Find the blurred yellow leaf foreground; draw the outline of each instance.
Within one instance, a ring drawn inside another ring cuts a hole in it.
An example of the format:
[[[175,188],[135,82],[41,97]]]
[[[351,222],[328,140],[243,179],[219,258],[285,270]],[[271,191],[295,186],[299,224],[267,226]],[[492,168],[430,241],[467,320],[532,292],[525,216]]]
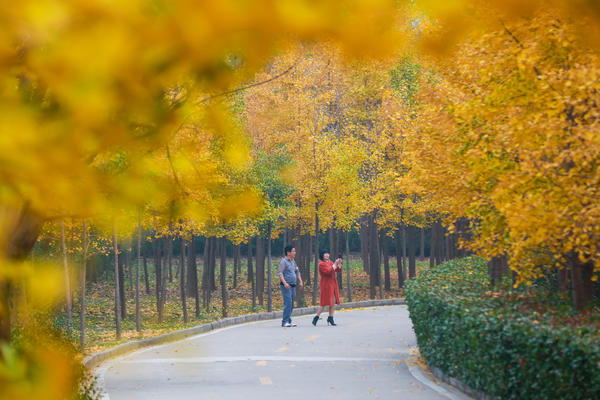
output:
[[[526,3],[512,1],[276,0],[148,1],[144,0],[24,0],[0,5],[0,399],[57,399],[94,397],[91,388],[79,390],[83,375],[79,359],[86,346],[86,288],[104,288],[117,339],[143,330],[142,324],[161,323],[178,307],[184,325],[210,314],[213,292],[219,287],[221,317],[240,310],[272,309],[278,282],[271,272],[271,253],[278,259],[283,244],[293,242],[307,287],[298,302],[318,299],[318,273],[310,268],[318,248],[329,247],[332,256],[360,252],[365,281],[356,282],[358,272],[349,268],[338,277],[349,300],[354,296],[384,297],[417,273],[415,257],[429,255],[430,266],[470,251],[490,261],[491,282],[498,282],[512,269],[515,285],[526,285],[544,276],[556,276],[564,294],[569,286],[577,310],[589,310],[600,267],[600,137],[598,133],[600,80],[598,57],[600,12],[595,1],[535,0]],[[79,349],[75,345],[73,307],[79,308]],[[242,248],[248,291],[235,292],[242,278]],[[390,257],[395,254],[399,272],[390,275]],[[135,317],[126,314],[128,302],[136,308]]]

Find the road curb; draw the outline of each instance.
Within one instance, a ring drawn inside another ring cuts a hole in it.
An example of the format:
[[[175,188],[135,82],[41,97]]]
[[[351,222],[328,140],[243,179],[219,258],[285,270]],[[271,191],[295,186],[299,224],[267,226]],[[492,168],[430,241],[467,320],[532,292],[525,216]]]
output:
[[[435,367],[429,367],[429,369],[436,378],[456,388],[462,392],[470,396],[474,399],[479,400],[493,400],[494,398],[488,394],[474,389],[469,386],[465,384],[461,381],[446,374],[439,369]]]
[[[92,354],[84,358],[83,365],[87,368],[91,370],[97,367],[101,364],[106,361],[136,350],[144,348],[181,340],[191,336],[234,325],[265,320],[277,319],[282,317],[282,311],[269,312],[254,314],[249,314],[220,320],[177,331],[170,332],[162,335],[128,342],[104,351]],[[401,305],[405,304],[405,299],[401,298],[393,298],[395,299],[372,300],[343,303],[337,309],[345,309],[393,305]],[[295,309],[292,315],[297,316],[315,313],[319,307],[315,306]]]

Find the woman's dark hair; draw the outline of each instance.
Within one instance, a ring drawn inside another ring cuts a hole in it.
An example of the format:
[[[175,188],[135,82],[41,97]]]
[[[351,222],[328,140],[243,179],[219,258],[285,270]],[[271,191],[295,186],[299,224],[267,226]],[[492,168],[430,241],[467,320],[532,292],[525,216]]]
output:
[[[320,260],[324,260],[324,255],[325,253],[329,253],[329,250],[323,249],[324,250],[320,250],[319,255]]]
[[[342,259],[343,259],[343,255],[341,254],[339,254],[337,258]]]
[[[284,249],[284,256],[287,256],[289,252],[290,253],[294,248],[294,246],[292,245],[287,245]]]

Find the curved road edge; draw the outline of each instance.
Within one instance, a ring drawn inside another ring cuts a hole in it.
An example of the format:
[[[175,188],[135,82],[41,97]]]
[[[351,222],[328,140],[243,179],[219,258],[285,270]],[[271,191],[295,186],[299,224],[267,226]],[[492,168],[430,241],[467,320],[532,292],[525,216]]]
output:
[[[107,361],[141,349],[157,346],[181,340],[204,333],[216,333],[224,328],[242,324],[267,320],[278,319],[282,317],[282,311],[270,312],[251,314],[224,319],[217,321],[144,339],[131,341],[107,350],[89,355],[84,359],[83,364],[90,370],[96,369],[94,374],[97,379],[97,383],[102,393],[101,400],[110,400],[104,389],[104,368],[101,364]],[[408,369],[413,377],[439,394],[452,400],[458,400],[471,396],[449,382],[443,382],[431,376],[431,373],[416,365],[407,365]],[[372,300],[344,303],[340,304],[339,309],[348,309],[395,305],[405,305],[405,301],[402,297],[392,299]],[[292,316],[298,316],[312,314],[318,311],[318,306],[294,309]],[[419,350],[415,346],[414,350]]]
[[[461,400],[465,398],[472,399],[474,398],[469,395],[472,393],[465,393],[457,387],[450,384],[450,383],[443,380],[438,381],[430,376],[430,372],[417,365],[411,365],[407,364],[408,369],[412,376],[423,384],[427,386],[441,395],[446,397],[451,400]],[[439,377],[434,374],[437,379]],[[418,347],[413,349],[418,350]]]
[[[171,332],[157,336],[132,341],[119,345],[107,350],[89,355],[83,359],[83,364],[87,369],[92,370],[104,362],[137,350],[180,340],[193,336],[229,326],[252,322],[282,318],[282,311],[274,311],[264,313],[250,314],[224,319],[204,324],[181,330]],[[343,303],[336,309],[345,309],[371,307],[393,305],[405,305],[405,298],[395,298],[393,299],[372,300]],[[319,307],[315,306],[294,309],[292,316],[298,316],[316,313]]]

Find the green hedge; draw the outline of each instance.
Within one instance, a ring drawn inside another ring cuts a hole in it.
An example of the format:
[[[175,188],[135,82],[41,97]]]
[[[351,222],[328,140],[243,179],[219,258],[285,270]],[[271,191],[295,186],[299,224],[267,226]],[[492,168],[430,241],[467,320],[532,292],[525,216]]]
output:
[[[570,307],[552,304],[552,293],[536,293],[532,289],[511,291],[510,285],[503,290],[490,291],[486,263],[480,259],[470,258],[452,261],[422,273],[407,283],[406,300],[421,354],[430,366],[436,367],[448,375],[458,379],[470,387],[500,399],[600,399],[600,334],[595,323],[582,323]]]

